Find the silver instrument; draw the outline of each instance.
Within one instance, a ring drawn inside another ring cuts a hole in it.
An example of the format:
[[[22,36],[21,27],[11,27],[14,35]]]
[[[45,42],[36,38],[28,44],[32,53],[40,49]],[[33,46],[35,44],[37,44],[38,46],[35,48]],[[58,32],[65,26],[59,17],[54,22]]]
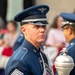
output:
[[[55,61],[54,63],[56,70],[57,68],[58,75],[69,75],[74,66],[74,62],[71,56],[67,55],[66,52],[67,52],[66,48],[63,48],[62,52],[63,54],[58,56]]]

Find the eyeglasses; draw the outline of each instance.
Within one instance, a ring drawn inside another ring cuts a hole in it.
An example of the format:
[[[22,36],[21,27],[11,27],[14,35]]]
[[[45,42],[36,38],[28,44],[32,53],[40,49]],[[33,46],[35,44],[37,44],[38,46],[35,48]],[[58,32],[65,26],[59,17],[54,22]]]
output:
[[[68,28],[64,28],[63,26],[62,31],[66,29],[69,29],[69,26]]]

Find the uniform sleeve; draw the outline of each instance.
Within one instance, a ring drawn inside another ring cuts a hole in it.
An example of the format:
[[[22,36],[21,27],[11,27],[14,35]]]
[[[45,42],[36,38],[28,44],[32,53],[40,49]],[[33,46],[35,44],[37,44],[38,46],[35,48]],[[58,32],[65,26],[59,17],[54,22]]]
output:
[[[6,69],[5,75],[30,75],[30,71],[27,66],[24,66],[26,65],[18,61],[16,62],[15,60],[11,65],[11,67],[7,66]]]

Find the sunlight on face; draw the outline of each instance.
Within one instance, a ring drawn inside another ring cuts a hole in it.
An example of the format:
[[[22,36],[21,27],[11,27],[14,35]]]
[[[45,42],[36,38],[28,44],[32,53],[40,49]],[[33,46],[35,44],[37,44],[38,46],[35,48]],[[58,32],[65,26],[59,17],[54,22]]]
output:
[[[46,33],[46,26],[33,25],[28,25],[26,28],[26,34],[27,36],[26,37],[35,42],[40,43],[44,42],[45,41]]]
[[[67,42],[68,42],[68,40],[70,32],[69,27],[65,26],[64,25],[63,32],[63,33],[65,37]]]

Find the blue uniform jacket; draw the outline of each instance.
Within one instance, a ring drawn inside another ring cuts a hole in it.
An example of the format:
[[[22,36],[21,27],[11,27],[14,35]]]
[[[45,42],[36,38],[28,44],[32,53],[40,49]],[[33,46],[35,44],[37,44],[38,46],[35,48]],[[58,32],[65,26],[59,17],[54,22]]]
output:
[[[13,54],[9,60],[6,67],[5,75],[42,75],[43,73],[43,67],[42,60],[40,55],[40,51],[42,55],[46,64],[49,66],[48,63],[47,59],[44,53],[43,53],[39,50],[38,50],[30,43],[25,39],[22,45],[15,51],[14,52]]]
[[[75,64],[75,38],[73,39],[68,43],[71,44],[67,47],[68,53],[67,54],[71,56],[73,59]],[[75,65],[73,69],[70,73],[70,75],[75,75]]]

